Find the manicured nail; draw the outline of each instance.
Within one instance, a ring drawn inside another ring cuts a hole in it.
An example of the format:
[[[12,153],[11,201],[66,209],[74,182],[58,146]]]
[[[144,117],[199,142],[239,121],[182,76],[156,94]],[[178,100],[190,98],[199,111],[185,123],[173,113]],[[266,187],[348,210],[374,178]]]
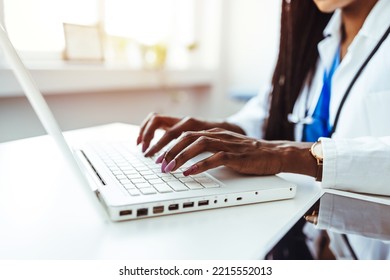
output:
[[[162,161],[161,170],[162,171],[160,172],[165,173],[165,169],[167,165],[167,163],[165,159]]]
[[[165,152],[164,152],[160,154],[157,158],[155,162],[155,163],[159,164],[162,163],[163,160],[165,156]]]
[[[166,172],[164,173],[168,173],[172,171],[176,165],[176,163],[175,159],[171,161],[170,161],[167,166],[166,166],[164,171]]]
[[[198,170],[198,166],[196,165],[192,165],[192,166],[188,168],[188,169],[183,172],[184,177],[185,176],[188,176],[193,174]]]
[[[141,142],[141,136],[138,136],[137,140],[137,144],[138,146]]]

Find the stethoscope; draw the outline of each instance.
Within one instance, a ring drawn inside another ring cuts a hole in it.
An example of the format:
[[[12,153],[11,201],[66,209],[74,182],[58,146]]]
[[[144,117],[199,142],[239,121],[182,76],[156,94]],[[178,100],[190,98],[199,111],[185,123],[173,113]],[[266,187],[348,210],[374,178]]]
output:
[[[309,116],[301,117],[294,114],[290,113],[287,117],[288,122],[292,123],[296,125],[309,125],[313,123],[314,121],[313,117],[311,116]]]
[[[360,75],[361,74],[368,63],[377,51],[382,44],[386,39],[390,32],[390,26],[389,26],[375,47],[364,62],[363,63],[355,75],[349,85],[342,99],[336,114],[335,120],[332,128],[331,135],[335,132],[343,106],[353,86]],[[298,125],[305,125],[312,124],[314,120],[312,116],[309,116],[301,117],[295,114],[291,113],[287,115],[287,120],[291,123]]]

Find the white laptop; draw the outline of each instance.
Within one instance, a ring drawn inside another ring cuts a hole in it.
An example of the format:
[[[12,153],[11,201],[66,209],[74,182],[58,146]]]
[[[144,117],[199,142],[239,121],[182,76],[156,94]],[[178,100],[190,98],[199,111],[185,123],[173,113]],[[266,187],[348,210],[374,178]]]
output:
[[[276,176],[248,176],[240,175],[226,168],[222,167],[194,176],[184,176],[181,170],[169,174],[161,173],[159,164],[154,163],[153,159],[144,157],[137,147],[132,147],[133,143],[98,143],[71,150],[65,140],[59,127],[41,93],[13,47],[3,27],[0,24],[0,45],[26,95],[46,130],[55,140],[72,169],[83,185],[91,202],[96,204],[96,198],[95,193],[106,210],[111,220],[116,221],[129,220],[217,208],[294,198],[297,186]]]

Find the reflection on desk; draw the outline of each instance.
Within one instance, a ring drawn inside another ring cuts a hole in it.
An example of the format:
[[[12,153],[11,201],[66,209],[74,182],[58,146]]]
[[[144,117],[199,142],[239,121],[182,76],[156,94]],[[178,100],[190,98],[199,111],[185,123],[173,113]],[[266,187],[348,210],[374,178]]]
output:
[[[374,260],[385,259],[390,259],[390,198],[386,197],[379,197],[343,192],[334,190],[330,190],[324,193],[319,201],[320,204],[318,213],[316,229],[326,230],[330,238],[330,248],[337,259],[370,259]]]
[[[390,241],[390,205],[368,201],[358,199],[329,193],[325,193],[320,200],[320,205],[317,228],[329,230],[340,233],[351,234],[355,234],[367,237],[381,240]]]

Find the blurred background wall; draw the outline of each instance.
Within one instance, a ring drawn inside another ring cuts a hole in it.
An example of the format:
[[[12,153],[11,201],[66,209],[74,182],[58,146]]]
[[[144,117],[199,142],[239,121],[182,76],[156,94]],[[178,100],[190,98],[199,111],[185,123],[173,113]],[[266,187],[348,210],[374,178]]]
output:
[[[138,124],[151,112],[182,116],[190,115],[201,118],[223,118],[239,110],[248,98],[267,86],[271,77],[278,48],[280,1],[258,0],[196,0],[178,12],[177,16],[180,20],[180,14],[187,13],[194,16],[186,32],[185,23],[175,22],[183,28],[182,38],[189,37],[184,49],[174,39],[163,45],[166,56],[162,66],[156,58],[159,54],[161,42],[143,43],[147,47],[154,46],[156,51],[145,56],[145,49],[134,51],[134,40],[130,40],[122,34],[110,36],[110,42],[105,41],[104,50],[105,61],[82,62],[69,59],[63,60],[63,50],[60,58],[48,55],[42,57],[42,51],[26,50],[22,48],[35,40],[45,41],[33,33],[39,28],[29,31],[19,23],[11,4],[7,9],[7,3],[14,3],[15,0],[0,0],[0,19],[4,20],[12,40],[17,46],[60,124],[63,130],[67,130],[114,122]],[[1,53],[0,56],[0,142],[45,134],[43,129],[10,70]],[[165,11],[168,15],[178,2],[173,1]],[[46,1],[32,1],[36,6]],[[48,18],[50,18],[50,7],[44,7],[49,11]],[[87,2],[104,0],[88,0]],[[24,38],[32,37],[23,42]]]

